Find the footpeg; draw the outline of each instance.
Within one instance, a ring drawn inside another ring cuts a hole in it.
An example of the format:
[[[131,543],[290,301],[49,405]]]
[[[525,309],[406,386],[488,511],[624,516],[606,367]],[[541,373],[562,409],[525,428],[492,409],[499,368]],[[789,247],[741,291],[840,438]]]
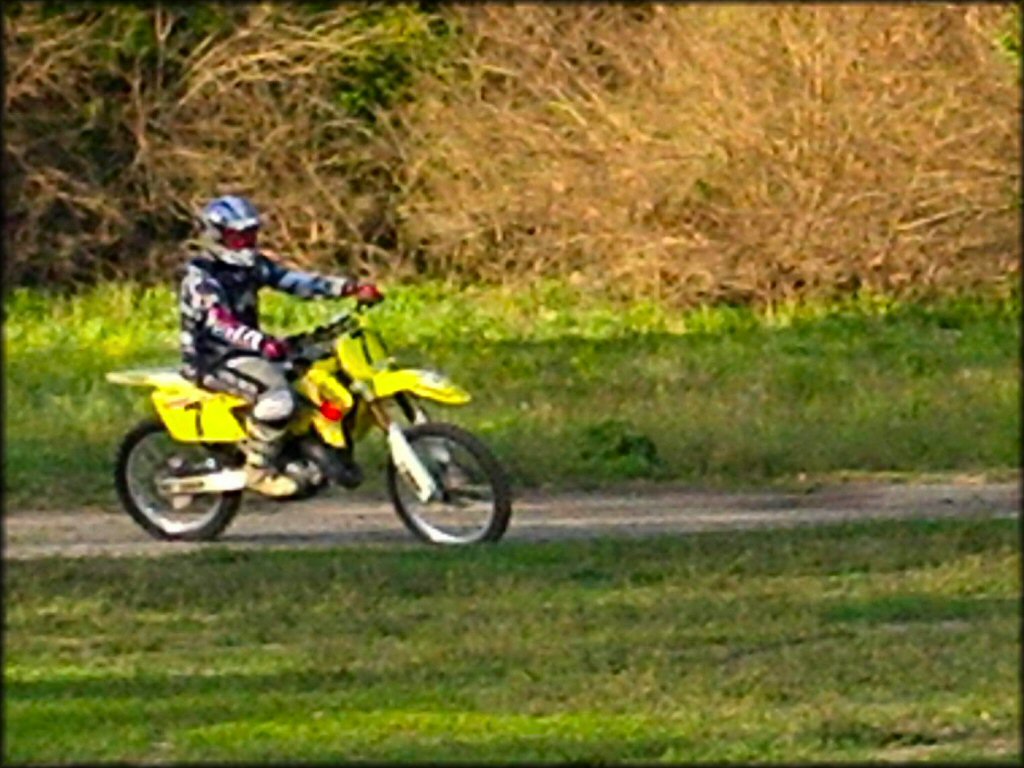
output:
[[[300,449],[305,456],[313,461],[325,474],[330,481],[349,489],[357,488],[363,481],[364,477],[362,470],[352,459],[350,455],[344,455],[336,449],[332,448],[317,440],[303,440],[300,444]]]

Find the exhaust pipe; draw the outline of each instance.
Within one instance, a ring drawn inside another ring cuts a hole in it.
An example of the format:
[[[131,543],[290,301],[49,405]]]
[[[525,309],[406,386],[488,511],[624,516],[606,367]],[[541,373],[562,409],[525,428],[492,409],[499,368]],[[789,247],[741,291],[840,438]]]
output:
[[[246,487],[247,477],[245,471],[237,469],[226,469],[219,471],[181,477],[164,478],[157,481],[157,488],[162,492],[168,495],[187,495],[209,493],[221,493],[241,490]]]

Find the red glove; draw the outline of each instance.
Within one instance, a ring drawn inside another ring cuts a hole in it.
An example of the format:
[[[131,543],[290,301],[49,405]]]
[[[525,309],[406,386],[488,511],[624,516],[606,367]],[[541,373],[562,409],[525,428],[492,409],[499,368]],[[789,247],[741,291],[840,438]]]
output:
[[[262,356],[269,360],[276,361],[284,359],[288,353],[288,346],[286,342],[280,339],[268,336],[262,342],[260,348],[260,352]]]
[[[354,296],[359,304],[370,305],[376,304],[383,301],[384,297],[375,284],[371,283],[357,283],[353,281],[347,286],[343,296]]]

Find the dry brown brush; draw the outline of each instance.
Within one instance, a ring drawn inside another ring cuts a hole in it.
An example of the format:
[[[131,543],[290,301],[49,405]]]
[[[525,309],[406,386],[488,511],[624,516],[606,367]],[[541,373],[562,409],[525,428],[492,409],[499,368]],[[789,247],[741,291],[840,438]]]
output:
[[[444,269],[500,280],[503,276],[572,275],[581,283],[682,300],[763,300],[864,288],[888,292],[991,284],[1012,275],[1019,261],[1020,108],[1017,74],[991,42],[1007,11],[1000,7],[870,6],[502,6],[465,9],[471,87],[424,87],[409,120],[409,183],[402,210],[411,244],[429,251]]]
[[[69,281],[113,275],[162,276],[181,258],[177,245],[197,204],[218,191],[249,193],[268,211],[267,238],[303,266],[519,283],[543,276],[567,278],[582,288],[677,301],[763,301],[866,289],[901,295],[1014,283],[1020,255],[1019,71],[995,42],[1008,23],[1008,6],[452,5],[433,13],[407,5],[384,21],[363,22],[365,7],[341,5],[323,10],[268,4],[216,7],[227,22],[207,29],[177,5],[116,14],[110,9],[80,11],[77,24],[30,6],[6,16],[5,170],[7,274],[14,282]],[[411,47],[418,75],[406,98],[378,101],[367,115],[354,113],[349,95],[364,86],[352,73],[384,51]],[[421,53],[439,16],[457,32],[446,41],[441,63]],[[133,35],[151,44],[125,50]]]
[[[399,23],[360,23],[365,10],[351,4],[315,13],[299,5],[219,5],[216,18],[195,20],[196,7],[139,9],[116,6],[48,16],[37,6],[27,6],[6,24],[8,79],[5,99],[9,179],[5,179],[12,212],[5,224],[9,276],[16,282],[70,281],[120,274],[142,277],[164,274],[182,259],[180,241],[189,235],[192,215],[212,195],[228,192],[253,196],[266,213],[268,240],[279,249],[299,254],[298,263],[327,266],[338,260],[354,270],[395,240],[388,219],[395,164],[392,133],[356,114],[342,97],[354,71],[377,51],[400,46],[424,19],[415,13],[401,13]]]

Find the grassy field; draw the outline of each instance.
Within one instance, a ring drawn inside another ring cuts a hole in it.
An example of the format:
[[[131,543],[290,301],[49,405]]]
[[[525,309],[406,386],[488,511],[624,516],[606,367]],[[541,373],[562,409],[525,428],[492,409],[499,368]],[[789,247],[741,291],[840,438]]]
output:
[[[783,306],[764,311],[720,307],[679,313],[654,303],[612,304],[557,285],[540,284],[526,291],[481,288],[457,292],[435,285],[390,288],[388,301],[374,313],[401,361],[439,366],[469,388],[476,400],[466,409],[446,411],[445,417],[478,430],[496,449],[521,485],[596,485],[636,479],[750,485],[842,472],[983,472],[1020,466],[1020,298],[960,298],[920,306],[864,297],[844,303]],[[35,292],[15,291],[5,304],[5,494],[9,505],[43,507],[79,503],[112,504],[111,459],[120,438],[149,408],[142,391],[111,386],[102,377],[110,369],[178,362],[175,304],[170,290],[108,286],[66,300]],[[267,327],[293,333],[330,316],[339,306],[269,294],[265,307]],[[372,477],[381,451],[361,452]]]
[[[370,760],[661,761],[1019,760],[1020,551],[1017,520],[962,520],[847,524],[814,529],[704,534],[647,540],[522,543],[469,551],[358,547],[315,552],[230,552],[212,548],[156,561],[140,559],[49,560],[5,565],[5,762]]]

